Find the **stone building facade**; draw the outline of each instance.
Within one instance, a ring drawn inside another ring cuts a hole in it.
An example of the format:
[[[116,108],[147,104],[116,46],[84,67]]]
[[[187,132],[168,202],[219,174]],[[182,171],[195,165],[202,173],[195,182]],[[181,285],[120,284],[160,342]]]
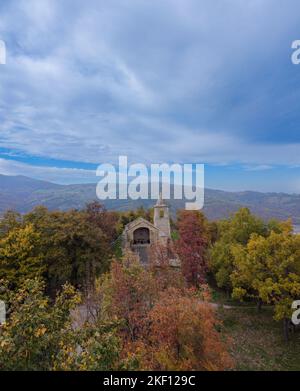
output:
[[[138,254],[142,264],[148,264],[149,247],[152,245],[160,243],[166,245],[171,237],[169,209],[168,205],[160,197],[154,208],[154,224],[140,217],[126,225],[122,237],[122,244],[123,250],[130,250]]]

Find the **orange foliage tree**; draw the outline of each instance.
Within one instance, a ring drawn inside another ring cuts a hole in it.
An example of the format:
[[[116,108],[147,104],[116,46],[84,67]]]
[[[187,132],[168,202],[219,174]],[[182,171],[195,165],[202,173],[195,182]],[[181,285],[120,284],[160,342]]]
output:
[[[103,296],[103,310],[109,319],[114,319],[120,324],[119,334],[123,342],[123,357],[134,357],[138,360],[140,369],[147,370],[220,370],[232,366],[226,343],[222,341],[222,334],[217,331],[219,322],[216,318],[214,310],[209,302],[206,285],[202,285],[197,289],[185,289],[182,281],[180,271],[172,269],[166,262],[166,249],[156,248],[157,261],[148,268],[143,267],[135,256],[129,253],[125,255],[121,261],[113,261],[110,272],[101,285]],[[157,262],[161,264],[163,268],[159,269]]]
[[[160,297],[150,312],[148,317],[151,325],[149,336],[150,355],[151,359],[146,365],[150,365],[150,369],[165,370],[223,370],[232,367],[232,361],[227,350],[228,346],[222,339],[221,335],[216,328],[219,323],[216,319],[214,310],[210,304],[204,301],[200,301],[198,297],[191,291],[183,291],[175,288],[171,288],[161,293]]]

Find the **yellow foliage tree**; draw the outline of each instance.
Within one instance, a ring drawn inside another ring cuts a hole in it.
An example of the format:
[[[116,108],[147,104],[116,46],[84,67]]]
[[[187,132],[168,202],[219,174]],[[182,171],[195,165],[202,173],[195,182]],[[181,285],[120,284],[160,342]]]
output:
[[[246,297],[254,299],[260,304],[265,303],[274,305],[274,319],[284,321],[284,328],[286,339],[288,336],[288,323],[292,313],[291,305],[294,300],[300,298],[300,236],[291,234],[288,229],[280,233],[271,232],[268,237],[263,237],[256,234],[252,235],[246,247],[237,244],[232,251],[234,258],[234,270],[231,276],[233,288],[233,297],[241,300]]]
[[[4,279],[9,282],[10,286],[17,287],[26,279],[31,279],[36,277],[40,277],[45,270],[45,266],[43,263],[43,259],[40,253],[39,249],[41,237],[39,233],[34,228],[32,224],[28,224],[24,226],[18,226],[10,230],[7,235],[0,240],[0,279]]]

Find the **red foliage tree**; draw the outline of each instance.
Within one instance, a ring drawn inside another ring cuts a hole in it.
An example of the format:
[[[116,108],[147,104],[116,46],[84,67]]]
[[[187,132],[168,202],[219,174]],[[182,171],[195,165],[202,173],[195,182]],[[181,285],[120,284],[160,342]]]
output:
[[[197,211],[180,211],[178,218],[178,230],[179,238],[176,243],[176,249],[181,261],[182,272],[188,284],[189,285],[198,287],[201,283],[205,282],[206,273],[208,268],[207,263],[207,250],[209,242],[209,235],[207,225],[207,223],[203,214]]]
[[[149,269],[152,273],[156,280],[158,287],[160,291],[171,287],[184,288],[184,280],[180,268],[172,266],[172,260],[176,259],[177,255],[172,241],[171,241],[165,245],[161,244],[152,245],[149,253],[150,267]]]
[[[88,222],[93,225],[101,229],[105,235],[109,243],[113,242],[117,237],[117,228],[116,230],[118,220],[118,216],[116,212],[106,210],[103,205],[96,201],[87,204],[85,211]]]
[[[147,331],[147,314],[152,307],[155,299],[158,294],[158,289],[157,282],[149,272],[143,268],[133,254],[126,254],[121,262],[117,261],[112,261],[110,277],[104,289],[109,292],[110,298],[110,315],[116,317],[124,322],[122,333],[124,340],[130,341],[134,341],[138,339],[140,335]]]

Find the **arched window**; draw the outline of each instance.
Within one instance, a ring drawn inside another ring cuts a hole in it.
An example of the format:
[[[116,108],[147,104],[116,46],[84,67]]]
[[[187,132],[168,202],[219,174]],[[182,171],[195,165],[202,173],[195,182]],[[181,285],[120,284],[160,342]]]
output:
[[[150,233],[149,229],[145,227],[143,227],[136,229],[133,233],[133,244],[150,244]]]

